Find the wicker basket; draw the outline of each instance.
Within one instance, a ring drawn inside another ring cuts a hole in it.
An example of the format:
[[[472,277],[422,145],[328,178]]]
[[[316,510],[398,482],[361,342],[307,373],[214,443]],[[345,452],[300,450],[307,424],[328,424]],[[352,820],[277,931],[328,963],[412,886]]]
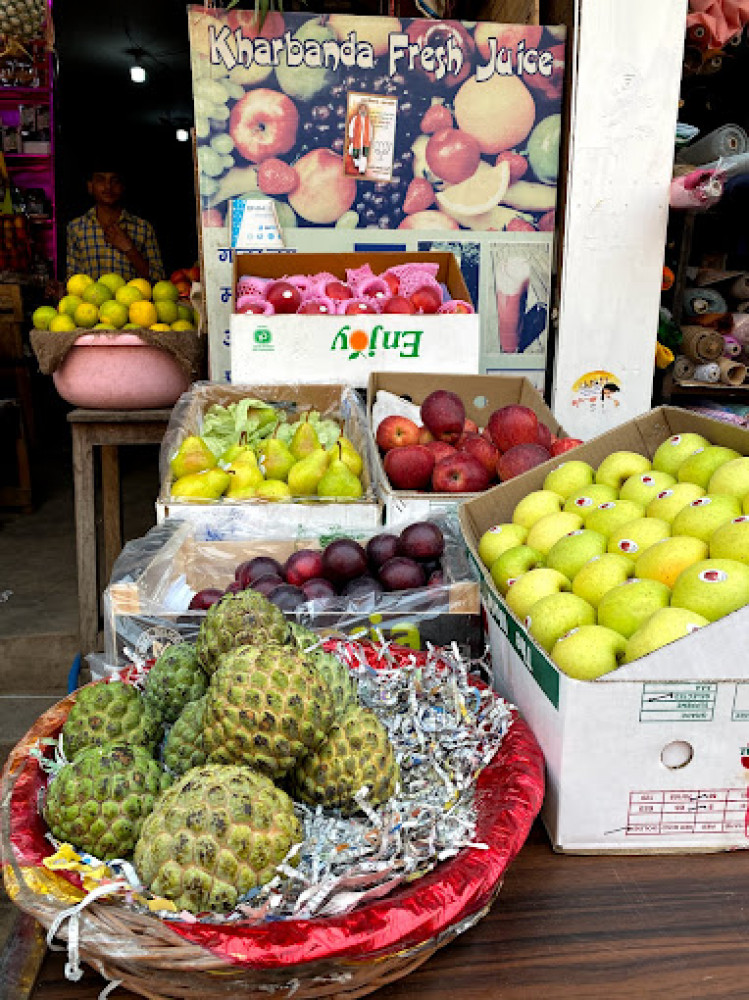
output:
[[[342,957],[276,966],[237,964],[185,939],[157,917],[137,914],[113,901],[90,903],[79,915],[79,956],[104,976],[151,1000],[218,1000],[222,998],[268,1000],[268,996],[283,992],[301,999],[363,996],[409,973],[485,915],[501,887],[503,872],[519,851],[540,808],[543,792],[543,757],[527,725],[516,719],[504,740],[500,751],[481,777],[486,792],[503,796],[499,827],[492,832],[502,839],[503,871],[486,893],[469,895],[465,907],[439,932],[423,940],[393,939],[386,948],[359,947],[355,957]],[[35,832],[16,826],[12,805],[30,793],[29,777],[39,766],[28,754],[41,736],[56,736],[75,699],[71,695],[46,712],[13,751],[6,766],[3,784],[1,841],[5,881],[9,896],[47,929],[70,904],[55,887],[73,888],[56,873],[19,863],[17,848]],[[465,852],[424,877],[438,880]],[[394,893],[405,903],[424,878]],[[58,936],[67,941],[68,924],[63,924]],[[308,923],[317,927],[328,922],[322,918]],[[485,794],[478,797],[480,817]],[[370,907],[355,911],[359,919]]]

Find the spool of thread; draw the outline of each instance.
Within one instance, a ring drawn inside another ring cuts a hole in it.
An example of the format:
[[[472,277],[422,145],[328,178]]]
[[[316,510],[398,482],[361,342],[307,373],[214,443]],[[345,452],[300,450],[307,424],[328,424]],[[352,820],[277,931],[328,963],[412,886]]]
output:
[[[736,313],[732,314],[733,322],[733,327],[731,331],[731,336],[737,340],[743,347],[749,347],[749,313]]]
[[[730,294],[736,299],[742,301],[749,300],[749,273],[740,276],[734,280],[730,287]]]
[[[716,383],[720,381],[721,377],[721,371],[718,363],[707,363],[696,366],[693,376],[694,380],[707,383]]]
[[[726,124],[709,133],[701,139],[679,151],[677,158],[681,161],[698,166],[704,165],[720,158],[745,153],[749,148],[749,140],[743,128],[735,124]]]
[[[738,386],[743,384],[747,374],[747,368],[741,363],[729,358],[721,358],[718,362],[720,373],[720,381],[725,384],[733,386]]]
[[[722,314],[727,312],[727,305],[724,298],[714,288],[687,288],[684,293],[684,310],[687,316],[703,316],[709,314]]]
[[[730,335],[724,335],[724,348],[723,353],[725,358],[736,360],[742,352],[742,345],[733,335],[729,334]]]
[[[682,352],[697,365],[716,361],[723,353],[723,336],[713,329],[696,326],[684,326],[682,330]]]
[[[677,355],[674,362],[673,373],[673,377],[676,381],[681,382],[686,381],[693,378],[696,366],[691,360],[684,355]]]

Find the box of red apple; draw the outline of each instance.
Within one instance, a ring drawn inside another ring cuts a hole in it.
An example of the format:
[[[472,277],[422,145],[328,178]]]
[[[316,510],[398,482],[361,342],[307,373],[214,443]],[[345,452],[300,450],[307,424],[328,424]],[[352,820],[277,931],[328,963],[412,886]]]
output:
[[[479,371],[480,324],[455,255],[447,252],[380,252],[323,253],[234,253],[234,303],[230,326],[232,381],[287,382],[290,372],[303,371],[306,382],[340,381],[353,387],[366,388],[369,374],[375,370],[413,373],[423,371],[475,373]]]
[[[536,389],[525,377],[421,374],[410,376],[378,372],[371,375],[368,384],[369,420],[376,447],[376,469],[388,524],[442,510],[455,509],[458,504],[581,443],[578,439],[568,438]]]

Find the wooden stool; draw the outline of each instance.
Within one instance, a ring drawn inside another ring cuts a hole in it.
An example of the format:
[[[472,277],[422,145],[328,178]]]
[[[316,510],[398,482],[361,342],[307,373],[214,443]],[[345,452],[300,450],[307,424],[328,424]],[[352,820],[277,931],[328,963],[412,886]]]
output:
[[[104,584],[109,580],[114,562],[122,547],[121,504],[118,447],[124,445],[160,444],[172,411],[168,409],[119,411],[75,409],[67,415],[72,432],[79,612],[79,631],[81,651],[85,654],[97,648],[99,629],[99,595],[101,591],[97,577],[98,555],[96,521],[94,447],[101,448],[101,487],[102,503]]]

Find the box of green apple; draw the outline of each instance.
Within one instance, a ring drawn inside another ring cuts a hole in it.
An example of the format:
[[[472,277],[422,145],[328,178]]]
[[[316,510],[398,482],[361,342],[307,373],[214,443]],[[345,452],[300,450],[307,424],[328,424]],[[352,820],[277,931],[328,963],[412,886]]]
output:
[[[341,384],[231,385],[196,382],[175,406],[161,447],[160,469],[161,487],[156,509],[159,523],[170,516],[216,527],[225,536],[233,525],[251,522],[254,529],[267,528],[271,534],[282,523],[291,536],[302,530],[370,529],[381,522],[381,506],[374,487],[373,463],[364,407],[355,391]]]
[[[460,522],[470,555],[481,575],[495,686],[522,711],[547,755],[548,790],[542,816],[554,848],[558,851],[635,853],[713,851],[748,847],[749,661],[746,656],[749,609],[749,430],[676,408],[662,406],[578,447],[566,462],[553,459],[461,505]]]

